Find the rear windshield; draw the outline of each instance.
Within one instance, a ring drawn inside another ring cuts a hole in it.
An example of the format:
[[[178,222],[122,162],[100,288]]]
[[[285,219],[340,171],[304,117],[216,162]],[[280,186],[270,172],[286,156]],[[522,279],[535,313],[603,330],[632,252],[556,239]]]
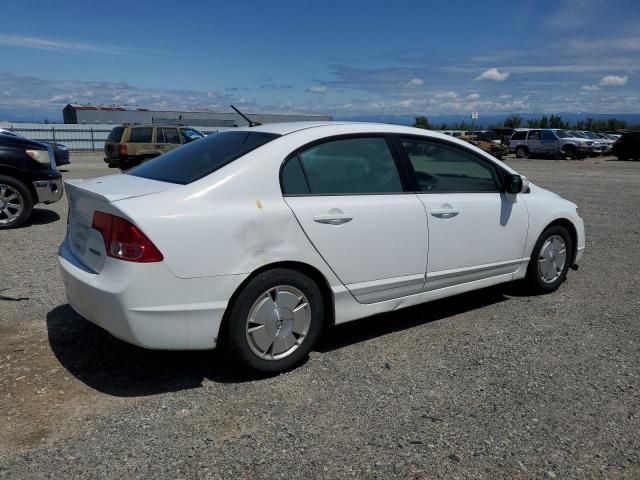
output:
[[[108,142],[119,142],[121,138],[123,130],[123,127],[116,127],[111,130],[106,140]]]
[[[206,176],[227,164],[280,136],[270,133],[246,131],[227,131],[207,136],[205,138],[178,148],[144,163],[125,172],[129,175],[177,184],[188,184]]]

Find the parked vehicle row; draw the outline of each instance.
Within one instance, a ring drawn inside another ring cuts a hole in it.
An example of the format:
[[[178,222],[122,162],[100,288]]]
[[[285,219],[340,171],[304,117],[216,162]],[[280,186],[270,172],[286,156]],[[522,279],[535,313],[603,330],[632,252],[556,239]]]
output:
[[[149,159],[170,151],[181,145],[203,138],[204,134],[193,128],[173,125],[123,124],[112,129],[105,143],[104,149],[105,155],[104,161],[112,168],[119,168],[123,170],[133,167]]]
[[[532,291],[545,293],[556,290],[581,257],[585,248],[584,226],[574,204],[534,184],[500,161],[469,143],[430,131],[396,125],[301,122],[240,128],[213,135],[159,156],[121,174],[66,182],[69,206],[68,233],[58,252],[68,301],[79,314],[127,342],[153,349],[207,349],[225,345],[241,364],[262,372],[279,372],[300,363],[314,345],[324,325],[337,324],[521,278]]]
[[[575,159],[583,159],[587,157],[608,154],[611,150],[612,140],[604,139],[591,132],[574,131],[550,128],[548,129],[515,129],[509,143],[509,151],[519,158],[527,158],[532,155],[557,158],[568,157]]]
[[[17,227],[23,224],[30,218],[33,206],[38,203],[48,204],[58,201],[63,193],[63,187],[61,175],[57,168],[53,146],[33,141],[17,135],[0,134],[0,229]]]

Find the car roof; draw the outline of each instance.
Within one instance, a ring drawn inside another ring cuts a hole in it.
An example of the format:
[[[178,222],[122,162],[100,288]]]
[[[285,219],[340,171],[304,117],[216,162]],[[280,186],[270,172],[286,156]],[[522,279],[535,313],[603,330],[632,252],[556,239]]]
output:
[[[434,130],[429,130],[406,126],[393,124],[365,122],[331,121],[323,122],[298,122],[272,123],[251,127],[248,126],[230,129],[227,131],[252,131],[270,133],[281,135],[286,135],[304,130],[312,129],[317,130],[319,135],[332,135],[360,133],[403,133],[409,135],[425,135],[449,140],[454,137],[446,135]]]

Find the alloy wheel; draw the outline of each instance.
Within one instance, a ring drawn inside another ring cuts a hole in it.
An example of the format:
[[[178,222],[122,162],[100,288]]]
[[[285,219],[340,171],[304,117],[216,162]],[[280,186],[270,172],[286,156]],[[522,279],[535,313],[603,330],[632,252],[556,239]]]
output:
[[[567,254],[567,249],[565,241],[560,235],[551,235],[544,243],[540,251],[538,261],[538,273],[542,281],[546,283],[553,283],[561,276],[565,266]]]
[[[21,214],[24,208],[24,200],[20,192],[11,186],[4,184],[0,184],[0,224],[9,224],[15,221]]]
[[[268,290],[258,297],[251,308],[246,323],[246,338],[251,351],[257,356],[266,360],[279,360],[289,356],[303,343],[309,331],[311,324],[311,307],[305,294],[298,289],[288,285],[279,285]]]

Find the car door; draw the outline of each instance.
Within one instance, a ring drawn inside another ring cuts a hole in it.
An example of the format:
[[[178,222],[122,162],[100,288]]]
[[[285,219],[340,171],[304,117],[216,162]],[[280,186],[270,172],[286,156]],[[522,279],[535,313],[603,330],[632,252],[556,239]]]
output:
[[[558,140],[556,136],[552,130],[540,130],[540,152],[546,155],[551,155],[555,154],[559,152],[558,147]]]
[[[406,192],[394,157],[384,136],[341,137],[324,140],[303,148],[288,157],[283,167],[281,177],[284,198],[315,248],[342,282],[359,302],[371,303],[422,292],[427,259],[428,232],[423,204],[414,193]]]
[[[164,153],[173,149],[177,147],[181,144],[180,137],[178,133],[178,129],[174,127],[156,127],[156,148],[158,149],[158,153]]]
[[[503,172],[499,166],[477,153],[458,145],[442,140],[406,137],[399,140],[416,180],[420,199],[424,204],[428,221],[429,243],[425,291],[515,272],[522,260],[528,229],[528,215],[526,203],[520,195],[504,193],[502,187]]]
[[[530,152],[535,153],[542,153],[541,141],[540,134],[540,130],[531,130],[528,132],[527,143]]]
[[[128,155],[131,157],[137,157],[142,158],[152,156],[156,151],[152,143],[153,137],[153,127],[131,127],[127,146],[128,148]]]

